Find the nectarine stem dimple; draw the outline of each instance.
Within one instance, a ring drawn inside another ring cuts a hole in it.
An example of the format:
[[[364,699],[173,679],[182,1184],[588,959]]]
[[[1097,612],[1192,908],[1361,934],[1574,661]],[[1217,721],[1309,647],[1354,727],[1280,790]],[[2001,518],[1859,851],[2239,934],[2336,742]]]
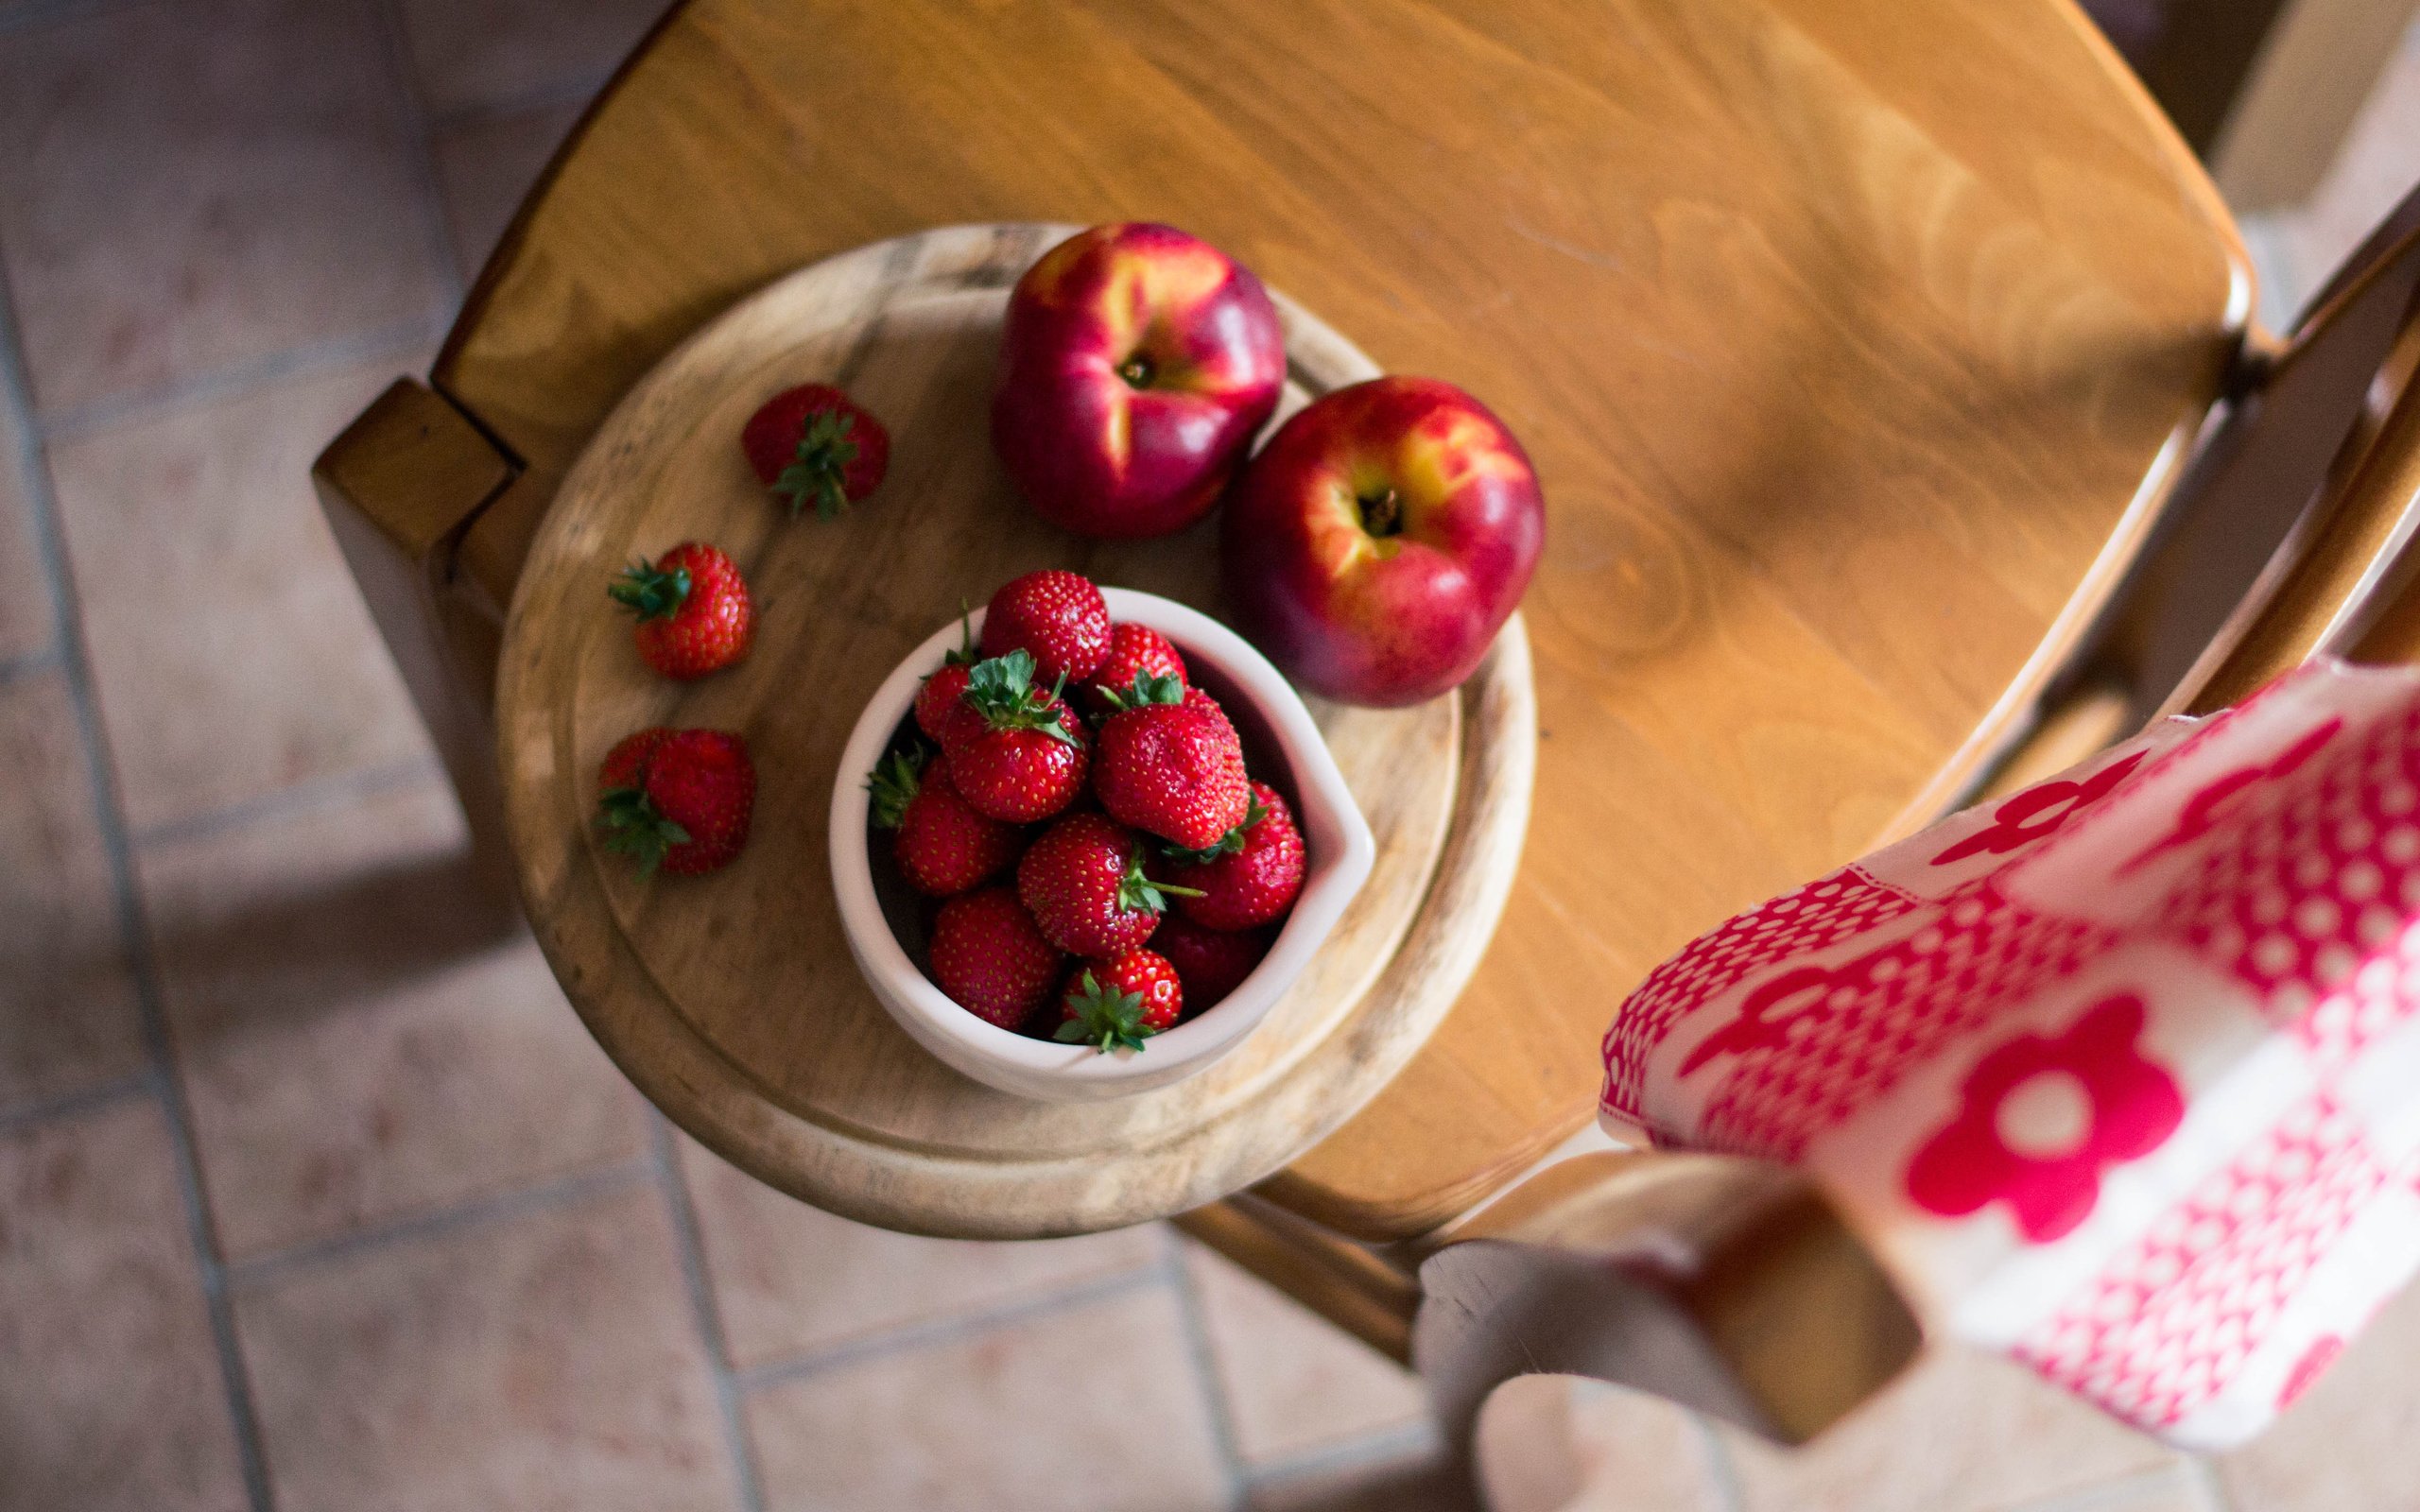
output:
[[[1132,387],[1140,390],[1150,387],[1155,373],[1154,366],[1149,357],[1140,352],[1131,356],[1116,369],[1118,376]]]
[[[1401,501],[1394,488],[1385,488],[1375,494],[1359,496],[1357,501],[1365,531],[1373,537],[1383,538],[1394,536],[1403,528],[1403,513]]]

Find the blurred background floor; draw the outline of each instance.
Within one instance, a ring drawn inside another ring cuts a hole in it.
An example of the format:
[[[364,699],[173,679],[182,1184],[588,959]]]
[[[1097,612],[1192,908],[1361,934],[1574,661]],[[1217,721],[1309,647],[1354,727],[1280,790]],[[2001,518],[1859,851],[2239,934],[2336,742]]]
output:
[[[0,0],[0,1511],[483,1508],[1448,1508],[1466,1503],[1430,1470],[1435,1437],[1407,1376],[1164,1227],[1023,1246],[939,1243],[868,1230],[777,1197],[667,1128],[605,1063],[525,937],[497,937],[465,902],[461,827],[438,767],[322,524],[305,474],[312,455],[394,374],[424,369],[464,288],[533,173],[658,7],[642,0]],[[1609,1395],[1593,1429],[1632,1466],[1639,1512],[1818,1507],[2238,1512],[2420,1505],[2420,1302],[2408,1301],[2257,1450],[2220,1464],[2186,1463],[1994,1362],[1939,1358],[1808,1452],[1785,1457],[1646,1400]],[[2274,324],[2420,172],[2420,32],[2405,40],[2325,184],[2306,206],[2246,224]]]

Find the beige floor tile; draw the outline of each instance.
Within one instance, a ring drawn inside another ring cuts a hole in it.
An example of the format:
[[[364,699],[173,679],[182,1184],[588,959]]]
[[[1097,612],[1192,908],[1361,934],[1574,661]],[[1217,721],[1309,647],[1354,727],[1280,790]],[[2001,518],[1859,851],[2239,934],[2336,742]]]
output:
[[[27,469],[38,464],[25,455],[24,435],[11,406],[0,401],[0,662],[13,661],[50,649],[56,641],[54,607],[33,529]]]
[[[666,0],[399,0],[411,60],[426,109],[437,117],[475,108],[494,108],[603,78],[620,62],[666,8]]]
[[[1983,1512],[2161,1469],[2175,1458],[2162,1446],[2061,1393],[2014,1365],[1969,1351],[1946,1348],[1915,1367],[1874,1400],[1799,1451],[1782,1452],[1742,1434],[1722,1430],[1750,1512]]]
[[[580,104],[560,104],[472,118],[438,133],[432,146],[450,239],[465,283],[475,278],[536,177],[580,115]]]
[[[1185,1263],[1200,1295],[1211,1348],[1242,1458],[1250,1465],[1266,1465],[1376,1431],[1416,1425],[1426,1418],[1426,1400],[1415,1377],[1252,1276],[1198,1245],[1185,1244]]]
[[[414,757],[430,747],[329,532],[307,476],[313,456],[408,363],[401,358],[286,384],[169,415],[84,435],[51,449],[60,509],[103,711],[130,826],[139,833],[275,792],[292,783]]]
[[[2420,1287],[2413,1287],[2386,1309],[2335,1364],[2259,1441],[2220,1461],[2237,1512],[2378,1512],[2420,1503]]]
[[[567,1006],[533,943],[503,931],[468,887],[460,821],[449,791],[433,778],[388,793],[145,850],[138,862],[170,1023],[222,1242],[244,1256],[636,1156],[646,1147],[642,1106]]]
[[[1691,1415],[1661,1398],[1573,1376],[1531,1376],[1507,1382],[1486,1402],[1474,1434],[1480,1472],[1494,1512],[1715,1512],[1724,1504],[1714,1478],[1712,1454],[1703,1426]]]
[[[441,1512],[492,1508],[526,1512],[680,1512],[734,1506],[731,1471],[711,1382],[675,1258],[671,1228],[659,1193],[645,1184],[590,1201],[282,1270],[237,1288],[237,1328],[253,1384],[276,1503],[282,1512]]]
[[[0,1110],[59,1097],[139,1070],[144,1062],[133,987],[128,972],[112,885],[99,833],[86,755],[62,674],[32,673],[0,685],[0,915],[9,921],[0,932]]]
[[[1228,1506],[1229,1488],[1216,1456],[1206,1408],[1194,1379],[1176,1297],[1166,1286],[1148,1285],[958,1340],[889,1354],[760,1389],[747,1402],[746,1417],[769,1506],[776,1512],[828,1512],[856,1508],[925,1512],[1183,1512]]]
[[[39,405],[53,412],[321,340],[439,315],[443,297],[400,121],[400,98],[380,57],[370,7],[306,0],[197,0],[115,7],[13,32],[0,50],[0,234]]]
[[[139,1096],[0,1138],[0,1510],[14,1512],[233,1512],[246,1504],[222,1378],[203,1306],[164,1121],[153,1101]]]
[[[735,1366],[745,1369],[902,1327],[966,1314],[1079,1283],[1150,1266],[1164,1254],[1165,1235],[1155,1225],[1065,1240],[996,1244],[929,1239],[866,1227],[825,1213],[765,1186],[685,1138],[681,1140],[683,1166],[698,1215],[707,1267]]]
[[[1412,1453],[1361,1458],[1258,1482],[1253,1486],[1245,1503],[1248,1512],[1483,1512],[1466,1474],[1445,1464],[1433,1451],[1425,1449]]]

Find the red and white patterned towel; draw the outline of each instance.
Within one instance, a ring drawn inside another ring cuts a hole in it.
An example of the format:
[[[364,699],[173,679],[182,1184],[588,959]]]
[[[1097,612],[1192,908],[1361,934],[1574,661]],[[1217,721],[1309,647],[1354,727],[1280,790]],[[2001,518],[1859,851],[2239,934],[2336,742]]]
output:
[[[1973,810],[1724,923],[1661,966],[1625,1004],[1606,1038],[1602,1125],[1618,1141],[1755,1155],[1806,1168],[1870,1244],[1929,1326],[2004,1352],[2115,1414],[2182,1446],[2221,1448],[2256,1435],[2420,1264],[2420,674],[2317,662],[2209,721],[2171,721],[2053,780]]]

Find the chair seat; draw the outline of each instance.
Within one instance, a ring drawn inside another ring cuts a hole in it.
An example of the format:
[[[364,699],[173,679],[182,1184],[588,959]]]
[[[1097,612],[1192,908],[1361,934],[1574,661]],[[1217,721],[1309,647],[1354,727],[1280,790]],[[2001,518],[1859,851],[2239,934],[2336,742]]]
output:
[[[910,0],[860,9],[771,0],[695,0],[666,21],[584,120],[480,277],[432,377],[519,469],[457,540],[456,604],[497,613],[559,482],[616,398],[700,321],[779,273],[855,245],[942,223],[1165,218],[1228,249],[1392,369],[1451,378],[1500,411],[1531,449],[1549,497],[1548,551],[1528,602],[1541,719],[1536,814],[1506,920],[1473,987],[1419,1059],[1358,1116],[1264,1188],[1291,1208],[1369,1238],[1422,1230],[1513,1175],[1588,1119],[1596,1098],[1583,1048],[1649,968],[1716,919],[1933,816],[1979,775],[2131,557],[2239,337],[2250,274],[2223,212],[2192,161],[2083,20],[2065,3],[1542,4],[1459,19],[1422,6],[1205,0],[994,8]]]

